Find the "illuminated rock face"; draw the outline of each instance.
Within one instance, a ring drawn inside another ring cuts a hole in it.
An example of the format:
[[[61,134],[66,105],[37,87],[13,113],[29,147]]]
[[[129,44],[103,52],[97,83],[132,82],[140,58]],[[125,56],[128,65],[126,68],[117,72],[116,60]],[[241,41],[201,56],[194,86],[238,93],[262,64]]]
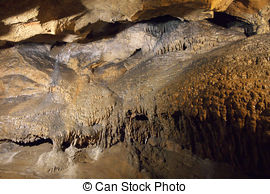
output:
[[[75,129],[82,128],[75,136],[83,136],[86,140],[94,134],[85,134],[87,130],[83,127],[91,128],[106,121],[114,111],[115,107],[119,106],[119,99],[130,99],[119,94],[129,90],[131,86],[126,86],[125,90],[120,89],[117,93],[108,86],[115,83],[131,70],[141,63],[145,63],[148,59],[162,57],[166,54],[178,54],[185,60],[189,59],[195,55],[204,53],[245,37],[242,33],[230,31],[213,25],[208,22],[198,22],[188,23],[175,19],[158,23],[139,23],[119,33],[115,37],[85,44],[73,43],[51,49],[48,45],[28,44],[6,49],[1,52],[1,97],[3,105],[12,109],[2,109],[2,138],[17,141],[30,142],[43,137],[58,141],[58,137],[54,138],[55,131],[60,131],[58,135],[63,136],[62,143],[69,140]],[[16,128],[17,134],[12,132],[9,136],[10,128]],[[97,82],[109,84],[103,86]],[[14,106],[9,106],[9,102],[13,102]],[[118,87],[123,83],[111,86]],[[32,109],[28,108],[31,103]],[[37,125],[33,124],[34,119]]]
[[[254,25],[254,31],[258,33],[259,34],[268,33],[269,31],[270,8],[270,1],[268,0],[260,0],[262,1],[256,0],[237,0],[239,1],[234,1],[229,7],[226,12],[229,14],[242,18],[250,23]]]
[[[115,176],[126,178],[133,174],[130,178],[151,177],[164,178],[258,177],[270,175],[269,163],[270,159],[269,145],[270,113],[270,71],[269,54],[270,40],[267,34],[251,36],[252,35],[267,32],[267,23],[259,22],[267,19],[267,0],[257,4],[253,1],[187,1],[129,1],[128,5],[116,1],[110,6],[111,1],[66,1],[59,2],[52,10],[43,11],[57,1],[30,1],[18,2],[18,6],[22,4],[25,9],[18,12],[16,5],[1,16],[2,24],[1,40],[19,42],[19,44],[2,42],[0,53],[0,169],[11,168],[18,169],[32,168],[33,177],[97,177],[106,178]],[[109,174],[98,175],[81,173],[89,171],[95,172],[101,168],[119,163],[124,167],[120,169],[108,170]],[[22,163],[27,152],[32,152],[37,145],[36,153],[26,163]],[[17,1],[3,1],[1,9],[6,9],[9,4]],[[127,157],[115,157],[112,153],[118,155],[122,153]],[[212,10],[227,12],[213,14]],[[54,36],[45,37],[45,33]]]
[[[39,0],[35,1],[29,1],[4,0],[0,2],[0,40],[2,45],[6,41],[17,42],[25,40],[29,41],[50,42],[59,41],[72,42],[82,40],[98,26],[93,24],[100,24],[130,21],[128,22],[140,21],[160,16],[169,15],[176,17],[180,17],[189,20],[200,20],[213,17],[213,11],[219,12],[226,11],[231,15],[238,16],[255,25],[259,33],[267,32],[266,25],[269,19],[268,0],[260,1],[244,1],[240,0],[236,1],[230,0],[222,1],[224,0],[179,0],[173,1],[161,0],[140,0],[122,1],[118,0],[114,1],[104,0],[86,0],[76,1],[72,0],[54,1],[53,0],[43,1]]]
[[[120,143],[128,146],[131,153],[138,157],[135,166],[139,163],[154,177],[168,177],[187,176],[177,172],[170,175],[172,169],[178,168],[176,163],[166,163],[165,161],[178,161],[178,158],[168,153],[175,152],[178,157],[194,154],[200,157],[227,163],[241,170],[261,174],[260,167],[264,168],[264,173],[268,173],[269,152],[267,151],[269,122],[269,63],[267,49],[269,45],[267,36],[256,36],[246,39],[244,32],[217,26],[205,21],[184,22],[175,18],[168,17],[139,23],[130,26],[111,37],[84,44],[72,43],[52,47],[47,44],[24,44],[1,50],[0,79],[1,110],[0,139],[26,144],[42,141],[52,141],[52,152],[41,155],[37,163],[37,168],[53,173],[65,170],[76,161],[75,156],[79,148],[105,149]],[[203,161],[191,158],[184,162],[202,166]],[[215,174],[202,175],[204,167],[200,167],[201,174],[194,174],[190,177],[211,177]],[[69,160],[65,165],[56,161]],[[44,158],[49,158],[50,163],[44,162]],[[169,170],[159,171],[160,168],[165,169],[169,166]]]

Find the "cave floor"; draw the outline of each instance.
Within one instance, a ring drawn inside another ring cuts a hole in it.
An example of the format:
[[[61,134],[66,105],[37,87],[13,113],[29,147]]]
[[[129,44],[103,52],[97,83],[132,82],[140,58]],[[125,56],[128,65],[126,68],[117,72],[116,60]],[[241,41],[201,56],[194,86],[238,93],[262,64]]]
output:
[[[41,155],[47,152],[50,152],[52,148],[52,144],[48,143],[43,143],[39,145],[31,146],[23,146],[10,142],[2,142],[0,145],[0,179],[18,179],[61,178],[127,178],[131,179],[136,178],[166,178],[170,177],[185,178],[247,178],[247,176],[233,170],[230,166],[198,158],[183,150],[182,153],[173,152],[168,150],[164,150],[166,153],[166,159],[165,166],[161,167],[158,164],[157,167],[161,169],[155,169],[155,167],[149,167],[152,171],[151,173],[145,169],[139,169],[125,146],[121,143],[103,151],[89,148],[80,149],[79,148],[74,161],[67,169],[60,171],[47,172],[40,168],[37,164]]]
[[[126,156],[129,154],[120,146],[116,146],[112,148],[101,153],[97,150],[94,154],[94,159],[89,158],[87,153],[80,154],[76,159],[76,164],[71,165],[65,170],[60,173],[57,172],[49,173],[43,171],[36,166],[37,161],[42,154],[46,152],[50,152],[52,148],[52,145],[48,143],[44,143],[36,146],[21,146],[8,142],[0,144],[0,178],[22,179],[27,178],[33,179],[38,178],[106,178],[147,178],[150,176],[146,173],[140,172],[130,165]]]

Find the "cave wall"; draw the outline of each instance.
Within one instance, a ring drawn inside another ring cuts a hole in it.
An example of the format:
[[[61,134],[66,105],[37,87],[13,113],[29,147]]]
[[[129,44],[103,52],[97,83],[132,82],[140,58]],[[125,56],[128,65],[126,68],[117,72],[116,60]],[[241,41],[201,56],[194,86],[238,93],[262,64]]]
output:
[[[199,20],[213,17],[213,11],[220,12],[225,11],[231,15],[239,17],[253,24],[256,32],[261,33],[268,32],[269,8],[268,10],[269,0],[259,1],[228,0],[224,1],[213,0],[209,1],[201,0],[195,0],[159,1],[155,0],[147,1],[138,0],[126,1],[112,1],[105,0],[99,1],[85,0],[81,1],[77,0],[51,1],[33,1],[3,0],[0,4],[0,27],[0,37],[1,45],[5,45],[6,41],[13,42],[27,41],[40,42],[53,42],[57,41],[72,42],[85,39],[97,26],[93,24],[100,23],[131,22],[144,20],[165,15],[169,15],[189,20]]]
[[[31,145],[41,141],[52,143],[52,159],[43,154],[40,164],[47,170],[68,168],[69,162],[63,166],[54,160],[70,160],[67,147],[79,149],[96,148],[106,150],[122,143],[131,155],[129,162],[139,170],[146,169],[154,178],[187,176],[188,172],[192,172],[190,177],[202,177],[203,172],[213,178],[215,162],[219,164],[224,163],[252,177],[268,177],[270,173],[268,164],[270,160],[269,146],[270,112],[269,53],[269,1],[244,0],[216,1],[183,0],[171,1],[142,0],[124,1],[75,1],[71,0],[57,1],[5,1],[0,1],[0,43],[2,48],[0,54],[0,140],[13,142],[23,145]],[[185,173],[178,171],[172,172],[183,164]],[[52,161],[49,166],[43,161]],[[203,166],[194,169],[195,164]],[[210,175],[205,172],[212,168]]]

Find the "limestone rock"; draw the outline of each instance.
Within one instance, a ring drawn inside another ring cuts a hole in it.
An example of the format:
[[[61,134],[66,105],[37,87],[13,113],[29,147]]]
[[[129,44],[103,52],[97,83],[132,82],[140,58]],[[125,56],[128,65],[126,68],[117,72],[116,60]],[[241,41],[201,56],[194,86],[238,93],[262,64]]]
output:
[[[155,177],[175,177],[184,175],[172,173],[182,162],[184,166],[197,165],[198,172],[206,173],[203,167],[214,168],[209,160],[231,165],[241,171],[261,175],[269,175],[269,115],[269,51],[270,40],[268,35],[258,35],[248,38],[242,33],[214,25],[207,21],[186,22],[171,18],[165,21],[152,21],[140,22],[130,26],[113,36],[85,44],[71,43],[60,46],[44,44],[23,44],[0,50],[0,140],[9,140],[23,145],[40,141],[51,140],[53,144],[52,158],[62,157],[67,158],[67,146],[80,148],[91,147],[96,150],[108,148],[122,142],[130,151],[131,162],[138,170],[146,169]],[[48,169],[56,169],[61,171],[60,164],[52,161]],[[214,177],[215,172],[207,172],[206,177]],[[199,177],[195,170],[191,177]]]
[[[269,0],[257,1],[259,0],[228,0],[224,1],[220,0],[213,0],[209,1],[203,0],[181,0],[173,1],[165,0],[161,1],[157,0],[139,0],[123,1],[117,0],[113,1],[107,0],[83,0],[77,1],[71,0],[55,1],[51,0],[43,1],[42,0],[32,1],[28,0],[23,2],[14,0],[4,0],[0,2],[0,47],[7,41],[14,42],[26,41],[37,42],[48,42],[52,43],[56,41],[73,42],[84,40],[90,34],[97,30],[107,32],[106,25],[110,23],[122,22],[120,23],[135,22],[145,20],[160,16],[169,15],[192,21],[195,21],[213,17],[213,11],[220,12],[226,11],[228,14],[239,17],[248,22],[254,25],[254,31],[258,33],[265,33],[269,31]]]
[[[269,28],[270,10],[270,1],[268,0],[244,0],[246,1],[240,0],[236,0],[238,1],[235,1],[230,5],[226,11],[229,14],[242,18],[248,22],[254,25],[254,31],[258,33],[258,34],[267,33],[269,32]]]
[[[172,115],[172,121],[168,123],[168,129],[175,125],[179,130],[179,139],[174,141],[183,142],[184,138],[189,140],[181,146],[191,148],[194,154],[200,152],[202,156],[219,160],[224,159],[240,166],[244,169],[249,170],[257,168],[257,174],[263,165],[261,173],[269,170],[265,161],[269,160],[269,155],[268,148],[270,122],[269,117],[269,55],[266,50],[269,46],[269,35],[257,36],[236,43],[217,50],[208,55],[204,55],[193,61],[191,66],[178,75],[161,90],[158,99],[172,103],[171,110],[167,114],[167,108],[160,110],[160,115]],[[170,94],[167,99],[164,99],[164,93]],[[161,102],[157,107],[165,106]],[[172,133],[172,139],[176,135]],[[174,83],[178,79],[177,84]]]
[[[154,0],[149,1],[141,0],[122,1],[118,0],[114,1],[106,0],[83,0],[79,1],[69,0],[56,1],[52,0],[42,1],[43,0],[31,1],[4,0],[0,2],[0,41],[6,41],[17,42],[25,40],[31,41],[50,42],[59,41],[72,42],[83,39],[96,27],[91,25],[100,22],[108,22],[112,23],[117,22],[144,20],[163,15],[170,15],[184,18],[187,14],[187,19],[192,18],[197,20],[207,17],[213,17],[209,11],[221,11],[226,10],[232,0],[226,1],[210,0],[212,1],[200,0],[195,1],[193,0],[162,1]],[[207,14],[203,14],[206,10]]]
[[[243,34],[216,27],[208,23],[200,22],[194,23],[182,22],[178,20],[174,20],[159,24],[143,23],[135,25],[119,33],[116,37],[82,45],[74,43],[50,49],[49,45],[27,44],[4,50],[0,53],[1,59],[1,92],[1,129],[0,133],[3,139],[11,139],[16,142],[20,141],[29,142],[35,141],[40,138],[49,138],[53,140],[55,145],[59,147],[66,141],[72,140],[74,144],[81,144],[85,141],[96,141],[100,138],[93,126],[104,125],[103,121],[110,117],[116,105],[120,103],[118,98],[131,98],[119,96],[123,91],[116,92],[99,83],[100,81],[110,83],[117,80],[130,69],[156,55],[161,55],[172,52],[179,53],[185,52],[187,58],[199,53],[204,53],[232,41],[238,40],[245,37]],[[117,75],[111,75],[112,66],[116,67]],[[139,59],[133,54],[139,49]],[[122,87],[122,84],[116,84],[113,88]],[[129,95],[133,95],[136,90],[131,90]],[[35,118],[37,126],[31,121]],[[10,133],[9,128],[16,129]],[[185,33],[190,31],[194,33]],[[106,72],[110,72],[109,76]],[[31,108],[27,107],[31,104]]]

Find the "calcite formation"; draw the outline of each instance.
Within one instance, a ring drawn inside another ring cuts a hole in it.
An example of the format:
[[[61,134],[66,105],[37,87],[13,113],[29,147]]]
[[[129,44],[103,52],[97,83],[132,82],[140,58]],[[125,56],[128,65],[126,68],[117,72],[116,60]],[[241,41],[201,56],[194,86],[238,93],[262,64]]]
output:
[[[85,168],[88,161],[98,166],[98,159],[101,152],[106,153],[114,160],[112,153],[126,153],[127,159],[121,163],[135,173],[134,177],[174,178],[249,177],[269,177],[270,173],[269,163],[270,159],[269,145],[270,115],[270,57],[268,52],[270,45],[268,30],[268,1],[195,1],[187,0],[167,1],[145,0],[121,1],[76,1],[69,0],[59,1],[14,1],[0,1],[0,7],[7,13],[0,12],[1,25],[0,76],[0,170],[6,165],[12,163],[14,156],[22,154],[36,146],[37,150],[27,165],[33,166],[34,175],[38,177],[65,176],[78,166]],[[110,160],[103,155],[101,163]],[[49,10],[53,3],[58,5]],[[17,9],[23,5],[25,9]],[[7,10],[8,5],[14,6]]]
[[[37,138],[52,138],[55,144],[61,139],[60,146],[71,137],[69,133],[75,132],[74,136],[80,136],[81,141],[91,135],[88,128],[101,124],[109,118],[116,105],[126,98],[122,96],[117,92],[102,84],[117,81],[121,75],[132,69],[138,64],[146,61],[150,58],[172,52],[186,52],[185,58],[189,58],[196,53],[202,53],[221,46],[229,42],[246,37],[243,34],[222,29],[205,22],[195,23],[183,22],[176,20],[159,23],[139,23],[118,34],[116,37],[82,45],[74,43],[59,47],[51,48],[47,46],[33,44],[18,46],[11,49],[4,50],[2,54],[1,72],[2,94],[3,105],[13,103],[15,107],[8,110],[3,108],[2,127],[2,139],[11,139],[15,141],[33,141]],[[112,74],[111,66],[117,66],[116,71],[118,75]],[[16,132],[9,135],[10,128],[14,128]],[[33,108],[27,108],[31,103]],[[29,116],[24,110],[29,110]],[[128,85],[124,91],[129,90]],[[32,122],[36,120],[37,125]],[[8,112],[9,116],[4,116]]]
[[[247,39],[243,32],[219,27],[206,21],[194,22],[185,22],[171,17],[164,19],[138,23],[128,27],[111,38],[103,39],[85,44],[72,43],[54,47],[44,44],[25,44],[1,50],[1,108],[0,139],[21,143],[31,143],[43,140],[51,140],[53,144],[53,151],[45,156],[50,161],[69,158],[68,154],[63,152],[65,146],[78,147],[92,146],[104,149],[122,142],[139,150],[139,161],[148,171],[159,176],[166,176],[166,171],[159,175],[156,170],[166,165],[162,160],[153,166],[155,157],[163,158],[165,153],[158,151],[156,147],[169,149],[181,153],[181,149],[186,149],[203,158],[209,158],[215,161],[226,162],[240,169],[258,173],[261,166],[268,172],[267,162],[269,158],[268,145],[269,113],[269,70],[267,48],[268,35],[258,36]],[[39,162],[50,172],[61,170],[67,167],[55,162],[49,163]],[[152,152],[157,154],[152,156]]]

